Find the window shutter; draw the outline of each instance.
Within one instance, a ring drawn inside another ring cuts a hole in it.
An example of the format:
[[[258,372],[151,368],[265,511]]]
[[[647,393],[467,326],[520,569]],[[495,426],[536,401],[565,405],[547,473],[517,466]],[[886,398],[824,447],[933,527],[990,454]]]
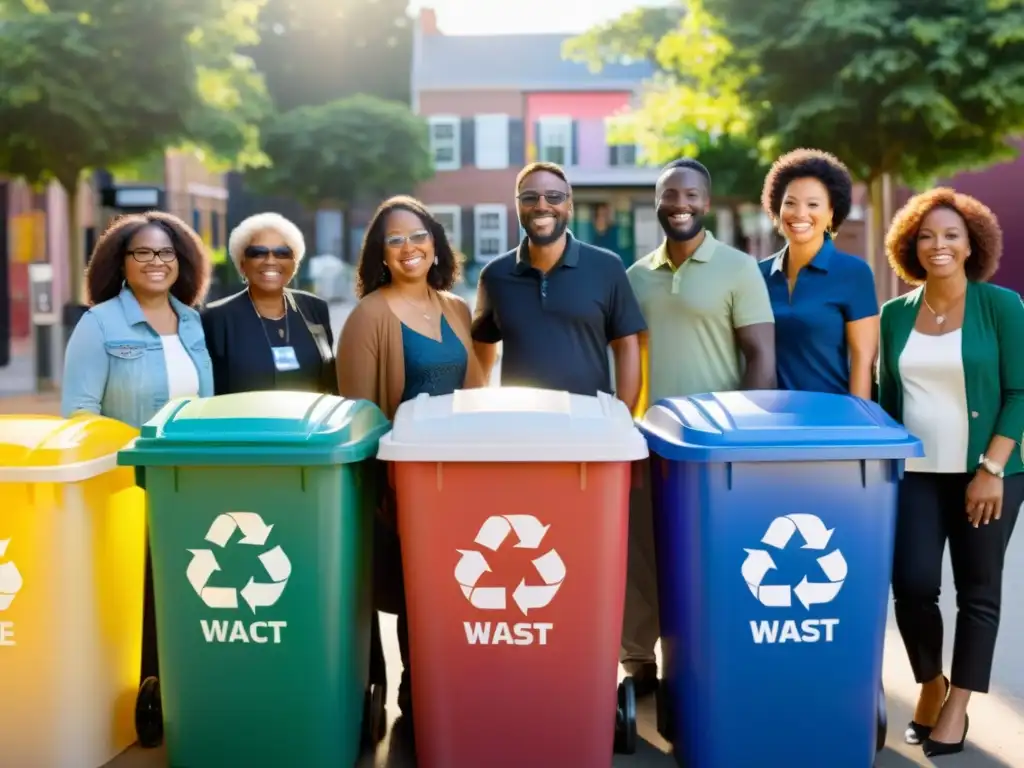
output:
[[[572,166],[577,166],[579,161],[578,160],[578,121],[574,119],[571,123],[571,158],[569,158],[569,164]]]
[[[510,119],[508,131],[509,147],[509,164],[512,166],[521,166],[526,163],[525,140],[525,124],[523,120],[519,119]]]
[[[475,219],[474,208],[471,206],[462,207],[461,216],[461,237],[462,241],[461,246],[462,253],[466,256],[468,261],[472,261],[475,257]]]
[[[475,165],[475,122],[473,118],[463,118],[461,121],[460,134],[460,158],[462,167],[471,167]]]
[[[540,161],[544,160],[541,125],[541,121],[536,121],[534,124],[533,138],[534,152],[533,160]]]

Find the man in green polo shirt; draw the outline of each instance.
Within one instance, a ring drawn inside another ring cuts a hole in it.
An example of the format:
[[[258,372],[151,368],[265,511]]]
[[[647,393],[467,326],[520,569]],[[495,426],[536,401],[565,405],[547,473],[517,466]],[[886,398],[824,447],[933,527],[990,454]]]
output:
[[[774,319],[767,288],[754,257],[716,240],[703,226],[710,207],[711,180],[708,170],[696,160],[682,159],[667,165],[659,178],[655,192],[656,213],[667,238],[660,247],[631,266],[626,272],[649,328],[640,338],[644,384],[636,413],[641,416],[648,406],[663,398],[742,389],[775,389],[776,383]],[[656,688],[658,672],[653,648],[660,635],[649,482],[645,482],[631,496],[629,569],[621,659],[642,695]]]

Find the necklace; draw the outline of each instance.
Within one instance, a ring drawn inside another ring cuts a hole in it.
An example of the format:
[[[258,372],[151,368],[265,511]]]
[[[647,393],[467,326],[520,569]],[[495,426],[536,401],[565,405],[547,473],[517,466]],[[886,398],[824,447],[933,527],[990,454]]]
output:
[[[425,320],[430,321],[432,317],[431,313],[426,312],[418,305],[407,298],[403,295],[399,294],[400,298],[420,313]],[[432,304],[429,292],[428,293],[428,304],[432,309]]]
[[[937,324],[941,326],[945,323],[947,316],[948,310],[956,306],[965,294],[962,294],[953,300],[947,309],[947,311],[940,314],[930,305],[923,291],[922,293],[922,299],[925,306],[933,315]]]

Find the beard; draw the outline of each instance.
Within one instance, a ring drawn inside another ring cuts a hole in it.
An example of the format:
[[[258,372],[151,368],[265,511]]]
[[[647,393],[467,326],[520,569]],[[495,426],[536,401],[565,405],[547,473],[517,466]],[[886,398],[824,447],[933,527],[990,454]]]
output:
[[[521,223],[526,233],[528,240],[533,244],[539,246],[547,246],[557,241],[566,231],[568,224],[568,218],[554,215],[554,224],[550,233],[542,235],[535,232],[531,227],[533,221],[533,217],[529,217],[524,222],[521,218]]]
[[[691,240],[700,234],[704,227],[705,215],[692,212],[690,225],[686,229],[681,229],[673,225],[670,220],[672,214],[658,209],[657,216],[665,234],[668,238],[677,242],[685,242]]]

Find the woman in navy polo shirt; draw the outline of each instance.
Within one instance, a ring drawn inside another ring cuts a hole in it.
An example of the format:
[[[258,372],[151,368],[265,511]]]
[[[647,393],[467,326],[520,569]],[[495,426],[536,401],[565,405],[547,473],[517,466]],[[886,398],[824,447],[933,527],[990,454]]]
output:
[[[871,399],[874,362],[878,345],[878,306],[872,270],[864,260],[837,250],[832,237],[851,212],[852,180],[846,167],[834,155],[814,149],[799,149],[781,156],[771,167],[763,186],[762,205],[788,243],[780,252],[760,262],[775,317],[777,378],[779,389],[853,394],[864,399]]]

